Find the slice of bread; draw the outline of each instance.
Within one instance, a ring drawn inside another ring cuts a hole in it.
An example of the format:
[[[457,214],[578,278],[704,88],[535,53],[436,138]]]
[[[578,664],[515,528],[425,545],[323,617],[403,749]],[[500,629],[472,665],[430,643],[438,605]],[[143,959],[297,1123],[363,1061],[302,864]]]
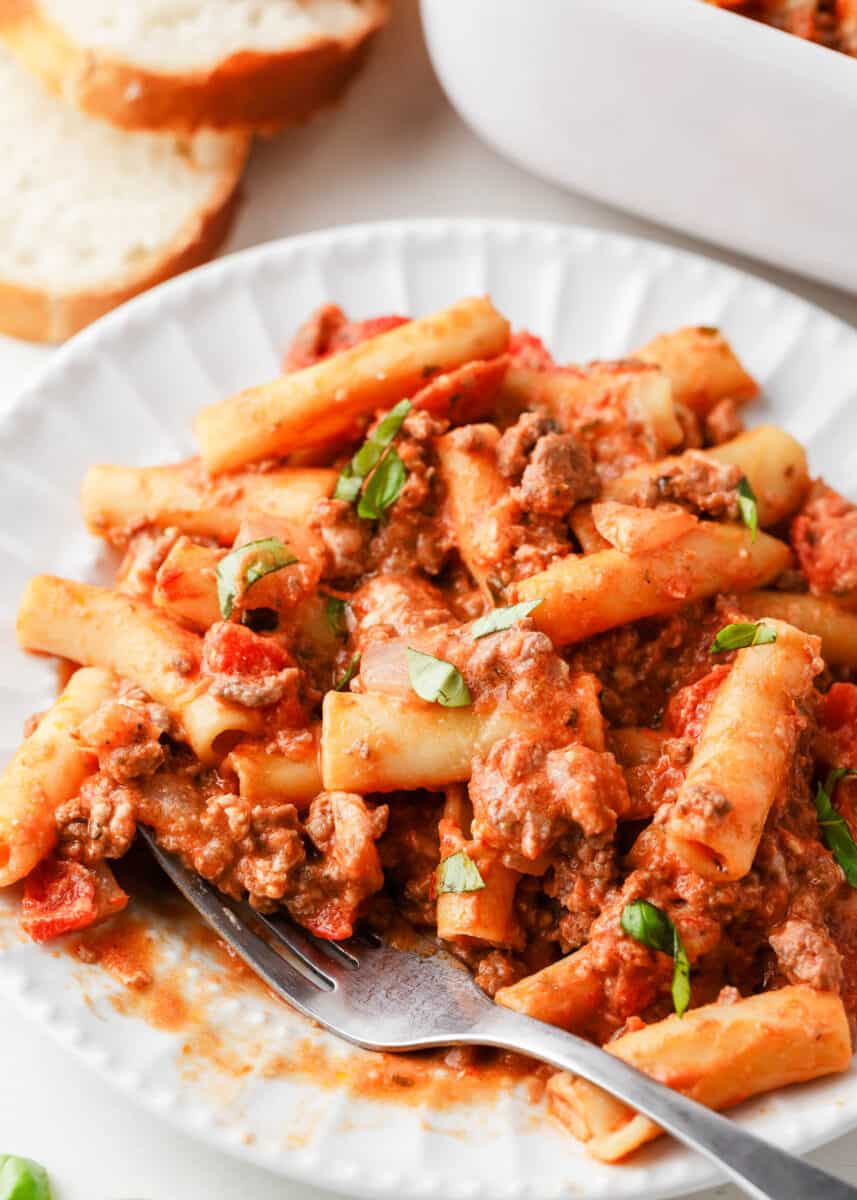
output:
[[[203,132],[186,138],[163,133],[127,133],[85,116],[48,93],[8,55],[0,54],[0,301],[0,332],[35,341],[59,342],[131,296],[212,256],[227,232],[250,139],[242,133]]]
[[[268,131],[303,120],[338,97],[363,60],[372,35],[387,20],[390,0],[81,0],[0,0],[0,40],[53,90],[84,111],[127,128],[184,131],[205,127]]]

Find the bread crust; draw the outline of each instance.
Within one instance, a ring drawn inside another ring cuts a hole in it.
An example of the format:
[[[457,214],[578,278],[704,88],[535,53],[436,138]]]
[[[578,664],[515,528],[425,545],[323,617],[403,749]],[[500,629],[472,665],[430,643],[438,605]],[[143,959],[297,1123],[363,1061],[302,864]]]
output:
[[[130,298],[182,272],[202,264],[213,256],[227,235],[239,201],[239,185],[251,142],[248,135],[236,134],[231,154],[222,167],[220,182],[204,205],[196,209],[158,256],[134,271],[130,271],[96,287],[69,292],[58,292],[26,285],[0,277],[0,333],[32,342],[59,343]]]
[[[367,0],[364,20],[347,40],[319,36],[282,52],[241,51],[220,62],[215,68],[182,73],[161,73],[75,44],[64,31],[44,15],[37,0],[0,0],[0,41],[51,90],[80,109],[124,128],[187,132],[203,127],[271,133],[286,125],[302,122],[337,99],[365,60],[372,38],[388,19],[391,0]]]

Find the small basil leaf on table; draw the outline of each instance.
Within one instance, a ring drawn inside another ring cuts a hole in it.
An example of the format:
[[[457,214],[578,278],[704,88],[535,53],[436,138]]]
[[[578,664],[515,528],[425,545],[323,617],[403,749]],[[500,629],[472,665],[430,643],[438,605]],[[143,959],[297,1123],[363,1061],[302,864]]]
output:
[[[47,1173],[41,1165],[29,1159],[12,1155],[0,1155],[0,1200],[52,1200],[52,1192]]]

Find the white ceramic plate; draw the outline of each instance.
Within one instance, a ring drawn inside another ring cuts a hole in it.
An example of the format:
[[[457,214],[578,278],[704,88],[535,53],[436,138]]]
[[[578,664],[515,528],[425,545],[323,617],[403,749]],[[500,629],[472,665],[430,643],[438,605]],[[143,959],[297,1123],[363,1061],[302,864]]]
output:
[[[81,528],[77,491],[86,465],[98,461],[157,463],[192,453],[191,418],[200,405],[273,375],[291,332],[314,305],[332,298],[358,317],[386,311],[423,314],[468,294],[488,292],[514,323],[542,334],[561,360],[619,356],[659,331],[689,322],[721,326],[766,389],[755,419],[778,420],[808,445],[813,467],[846,490],[857,477],[857,332],[789,294],[722,266],[654,244],[574,228],[473,221],[397,223],[337,230],[272,244],[212,264],[138,299],[76,338],[24,392],[0,426],[0,486],[4,502],[0,538],[0,745],[4,759],[17,743],[23,718],[51,701],[57,679],[51,664],[18,654],[12,637],[15,606],[28,575],[40,571],[97,579],[104,569],[100,548]],[[197,946],[185,942],[182,928],[158,930],[160,966],[176,963],[194,996],[191,1033],[178,1021],[173,1032],[122,1012],[125,993],[104,971],[20,941],[14,931],[13,901],[0,899],[0,988],[89,1065],[177,1125],[230,1152],[311,1183],[369,1196],[469,1198],[632,1197],[653,1200],[708,1185],[715,1175],[694,1156],[664,1142],[622,1169],[599,1166],[518,1094],[449,1109],[375,1102],[289,1076],[286,1065],[320,1044],[341,1057],[343,1075],[361,1069],[360,1054],[332,1041],[253,988],[219,987]],[[770,1139],[801,1150],[833,1138],[857,1124],[857,1081],[853,1073],[746,1105],[740,1117]],[[252,1067],[247,1072],[219,1068],[238,1058]]]

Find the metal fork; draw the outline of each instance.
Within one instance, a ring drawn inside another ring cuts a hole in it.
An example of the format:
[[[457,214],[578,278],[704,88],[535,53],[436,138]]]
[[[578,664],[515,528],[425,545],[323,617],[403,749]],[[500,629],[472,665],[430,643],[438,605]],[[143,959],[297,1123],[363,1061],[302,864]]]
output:
[[[462,965],[441,950],[429,956],[356,937],[340,944],[317,940],[284,916],[264,916],[228,899],[158,846],[148,830],[140,829],[154,856],[179,890],[207,922],[279,997],[341,1038],[370,1050],[399,1052],[461,1044],[475,1044],[516,1051],[581,1076],[609,1091],[716,1164],[748,1195],[759,1200],[857,1200],[856,1189],[760,1139],[733,1122],[662,1085],[589,1042],[547,1024],[493,1004]],[[285,957],[250,926],[259,922],[290,957]]]

